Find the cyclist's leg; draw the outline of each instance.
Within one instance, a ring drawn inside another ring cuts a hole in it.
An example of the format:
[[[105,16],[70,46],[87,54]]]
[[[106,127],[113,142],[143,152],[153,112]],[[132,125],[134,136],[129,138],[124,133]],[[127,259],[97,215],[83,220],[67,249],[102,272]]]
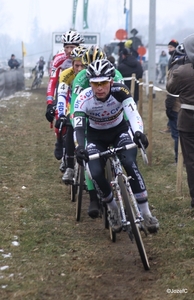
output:
[[[73,137],[73,128],[72,126],[68,126],[67,128],[66,139],[66,159],[65,157],[66,165],[66,170],[62,178],[63,182],[67,184],[71,184],[73,182],[74,172],[74,155],[75,147]]]
[[[59,134],[59,130],[56,128],[55,127],[55,132],[57,139],[55,145],[54,154],[57,160],[60,160],[63,156],[63,136],[65,135],[66,131],[66,127],[63,127],[60,133]]]
[[[87,188],[87,189],[89,193],[90,202],[88,210],[88,215],[92,218],[97,218],[99,214],[99,200],[97,194],[97,192],[93,184],[92,179],[90,179],[87,172],[85,172],[85,177]]]
[[[91,177],[95,186],[95,189],[96,187],[100,194],[100,195],[104,201],[108,201],[110,196],[111,190],[110,186],[108,182],[105,177],[105,171],[104,173],[105,164],[105,160],[101,158],[97,158],[99,159],[92,160],[88,162],[88,170]],[[89,155],[104,151],[106,150],[106,148],[95,141],[95,144],[91,142],[92,143],[88,142],[87,147],[87,148]]]

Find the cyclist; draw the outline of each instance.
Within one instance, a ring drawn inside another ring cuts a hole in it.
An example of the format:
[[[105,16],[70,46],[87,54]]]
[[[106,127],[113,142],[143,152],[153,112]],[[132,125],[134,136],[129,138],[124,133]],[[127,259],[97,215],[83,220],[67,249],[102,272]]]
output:
[[[48,121],[52,123],[54,119],[54,115],[55,107],[56,104],[54,100],[55,89],[57,84],[60,72],[60,71],[68,68],[72,66],[72,62],[70,56],[71,51],[82,43],[84,42],[84,40],[78,32],[70,30],[70,31],[65,32],[62,36],[62,40],[64,48],[63,52],[61,51],[55,55],[54,61],[53,61],[51,73],[47,89],[47,104],[46,117]],[[60,160],[62,158],[60,149],[59,151],[57,150],[61,148],[62,141],[61,139],[57,139],[55,150],[54,154],[55,154],[56,159]]]
[[[88,161],[88,155],[96,153],[100,151],[104,151],[111,145],[117,147],[132,143],[132,139],[128,132],[128,123],[124,120],[123,110],[129,121],[134,135],[133,140],[140,147],[139,139],[146,149],[148,145],[148,141],[146,136],[143,132],[143,123],[141,117],[138,112],[136,105],[127,86],[121,83],[114,83],[113,79],[115,75],[115,67],[106,59],[93,61],[87,68],[87,73],[91,86],[80,93],[76,99],[74,106],[74,136],[76,149],[75,151],[78,162],[81,164],[83,160]],[[124,150],[119,153],[120,160],[128,175],[132,176],[131,186],[136,198],[146,226],[149,232],[156,232],[159,227],[158,221],[151,213],[149,207],[147,190],[143,178],[138,169],[136,162],[136,158],[129,152]],[[105,177],[104,172],[105,160],[101,158],[88,162],[88,167],[96,188],[100,194],[103,201],[107,202],[109,223],[115,231],[119,232],[122,226],[119,209],[112,193],[111,188]],[[85,132],[87,132],[86,140],[88,145],[85,148]],[[85,121],[88,117],[88,122]]]
[[[70,57],[73,65],[60,73],[58,89],[58,95],[56,108],[55,115],[56,119],[55,128],[55,133],[57,137],[57,140],[62,140],[62,138],[66,133],[66,142],[64,146],[62,142],[58,145],[58,155],[63,158],[63,164],[61,164],[61,171],[65,172],[65,157],[65,153],[63,153],[63,147],[65,146],[67,158],[66,163],[67,161],[67,167],[73,169],[74,165],[74,150],[73,131],[73,127],[68,126],[67,129],[65,125],[68,116],[71,104],[71,93],[72,83],[76,75],[85,67],[82,63],[82,57],[87,48],[82,46],[78,46],[71,51]],[[70,182],[65,182],[65,178],[62,177],[65,183],[72,183]]]
[[[45,66],[46,63],[43,56],[41,56],[39,60],[36,64],[36,65],[32,70],[32,72],[38,70],[36,71],[40,72],[40,77],[43,78]]]
[[[73,82],[71,101],[70,116],[72,121],[74,110],[74,103],[76,98],[81,91],[89,87],[90,85],[89,80],[86,76],[86,69],[85,69],[78,73]],[[97,218],[99,213],[98,200],[97,194],[93,184],[91,180],[87,177],[87,173],[86,176],[86,181],[90,199],[90,203],[88,211],[88,215],[92,218]],[[106,58],[106,54],[97,44],[96,46],[92,45],[88,49],[84,54],[82,58],[82,62],[86,68],[89,64],[97,59],[101,59]],[[66,183],[71,182],[72,182],[73,178],[74,172],[73,168],[67,168],[65,174],[64,173],[63,179]],[[117,70],[115,70],[115,74],[114,81],[119,82],[123,82],[121,73]]]

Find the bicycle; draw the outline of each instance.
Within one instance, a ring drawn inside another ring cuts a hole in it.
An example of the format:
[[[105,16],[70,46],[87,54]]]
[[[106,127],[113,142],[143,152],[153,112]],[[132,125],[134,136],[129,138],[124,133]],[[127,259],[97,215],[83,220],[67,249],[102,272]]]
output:
[[[70,194],[71,200],[72,202],[76,202],[76,220],[79,221],[80,221],[81,216],[82,196],[84,190],[87,191],[87,187],[85,181],[85,172],[84,167],[79,165],[76,159],[74,157],[74,172],[73,183],[70,184]],[[65,117],[61,117],[61,122],[59,128],[59,134],[61,134],[63,125],[63,122],[66,122],[64,123],[66,127],[71,127],[72,125],[70,121]],[[63,152],[64,166],[66,170],[65,154],[66,142],[66,133],[64,134],[62,138],[63,140],[63,147],[64,145]]]
[[[32,89],[39,88],[41,86],[42,80],[42,72],[37,70],[35,70],[35,75],[34,75],[35,77],[32,83],[31,88]]]
[[[73,182],[71,185],[71,200],[72,202],[76,202],[76,221],[80,221],[81,217],[82,198],[83,192],[84,191],[88,192],[87,191],[87,187],[85,181],[85,171],[84,167],[79,165],[77,161],[75,159],[74,170],[74,177]]]
[[[147,233],[143,224],[144,220],[140,212],[134,195],[131,188],[130,181],[133,178],[130,176],[128,177],[123,171],[120,161],[117,155],[118,152],[122,150],[127,150],[138,146],[133,143],[122,147],[114,148],[110,148],[106,151],[95,154],[89,156],[89,160],[96,159],[100,157],[103,157],[107,159],[108,163],[106,166],[106,170],[107,178],[112,188],[114,196],[118,203],[120,209],[122,224],[122,230],[128,233],[129,238],[133,242],[134,238],[145,270],[149,270],[150,267],[147,255],[144,246],[140,231],[143,231],[147,236]],[[114,242],[116,241],[116,234],[105,222],[105,228],[109,227],[111,240]],[[105,210],[105,214],[108,213]],[[105,215],[104,218],[107,219]]]

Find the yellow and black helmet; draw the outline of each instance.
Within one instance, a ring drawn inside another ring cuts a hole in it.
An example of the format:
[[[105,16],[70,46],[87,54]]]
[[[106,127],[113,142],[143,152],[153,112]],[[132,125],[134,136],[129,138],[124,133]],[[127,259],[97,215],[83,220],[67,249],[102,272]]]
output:
[[[106,54],[99,46],[95,46],[93,45],[87,49],[82,57],[82,63],[86,66],[87,66],[91,63],[96,60],[102,59],[106,59]]]
[[[87,47],[83,46],[78,46],[72,50],[70,54],[70,58],[73,60],[81,60],[82,57],[87,49]]]

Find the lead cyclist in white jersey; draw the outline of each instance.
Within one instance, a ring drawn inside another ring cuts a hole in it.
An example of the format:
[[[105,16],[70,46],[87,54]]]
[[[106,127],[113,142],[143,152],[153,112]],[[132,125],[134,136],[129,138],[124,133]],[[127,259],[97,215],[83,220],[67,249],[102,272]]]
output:
[[[113,83],[113,79],[115,75],[115,68],[107,59],[93,61],[87,68],[87,76],[89,79],[91,87],[87,88],[78,95],[74,104],[74,137],[76,149],[76,156],[79,163],[81,164],[83,160],[88,161],[88,155],[104,151],[111,145],[114,147],[119,147],[133,142],[131,137],[128,132],[129,126],[127,122],[124,118],[124,111],[130,123],[131,128],[134,134],[134,141],[140,148],[139,139],[146,149],[148,145],[148,141],[146,136],[143,132],[143,123],[141,117],[138,112],[136,105],[127,86],[121,83]],[[139,208],[145,221],[145,225],[150,233],[155,232],[160,228],[158,221],[151,213],[149,207],[147,190],[142,176],[137,166],[135,156],[131,155],[130,151],[124,150],[118,154],[122,164],[125,169],[128,176],[132,176],[131,186],[137,200]],[[105,160],[102,157],[88,162],[88,166],[96,188],[100,193],[103,201],[107,202],[109,218],[109,223],[116,232],[120,231],[122,226],[121,224],[120,213],[112,193],[111,188],[104,175]],[[86,141],[87,139],[87,146],[85,150],[85,132],[87,132]]]

